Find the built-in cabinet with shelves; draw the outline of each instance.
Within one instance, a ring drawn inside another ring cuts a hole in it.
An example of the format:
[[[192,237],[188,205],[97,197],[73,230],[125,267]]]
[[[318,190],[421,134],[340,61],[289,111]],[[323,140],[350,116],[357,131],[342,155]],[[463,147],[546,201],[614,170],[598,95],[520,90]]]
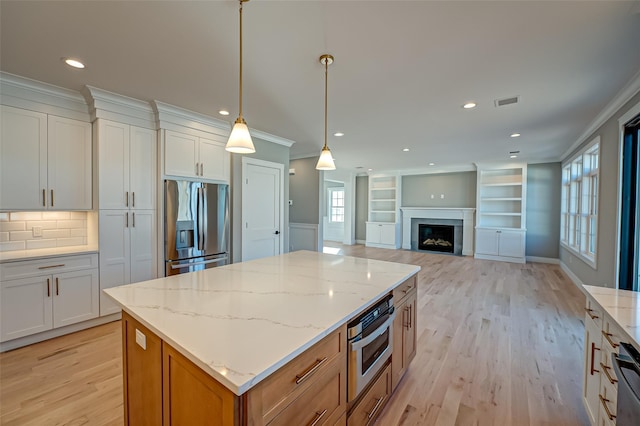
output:
[[[91,123],[3,105],[1,109],[0,163],[0,209],[7,211],[40,210],[92,210],[92,168]]]
[[[0,342],[5,342],[89,320],[99,316],[98,256],[94,254],[83,255],[52,257],[46,259],[17,261],[0,264],[0,275],[2,279],[0,285]]]
[[[526,208],[526,184],[527,168],[526,164],[514,164],[506,166],[485,167],[479,166],[477,176],[476,244],[475,257],[485,259],[525,263],[525,252],[526,222],[525,218]]]
[[[400,177],[396,175],[373,175],[369,177],[369,187],[368,220],[366,224],[366,246],[397,249],[400,245],[400,216],[399,211],[400,201]]]

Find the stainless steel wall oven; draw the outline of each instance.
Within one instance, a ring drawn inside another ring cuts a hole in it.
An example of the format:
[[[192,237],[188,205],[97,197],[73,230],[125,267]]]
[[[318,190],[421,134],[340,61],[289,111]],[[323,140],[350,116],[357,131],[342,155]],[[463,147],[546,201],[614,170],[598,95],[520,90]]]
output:
[[[347,398],[349,402],[355,400],[360,393],[375,377],[391,356],[393,344],[393,322],[395,315],[392,296],[387,296],[347,325],[348,349],[348,374],[347,379],[348,387]]]

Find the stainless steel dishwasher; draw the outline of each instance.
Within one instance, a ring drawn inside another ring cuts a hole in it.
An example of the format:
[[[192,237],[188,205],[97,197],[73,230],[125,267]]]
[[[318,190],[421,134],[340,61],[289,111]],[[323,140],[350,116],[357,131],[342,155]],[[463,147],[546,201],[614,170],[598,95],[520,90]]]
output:
[[[640,354],[634,347],[627,343],[620,343],[620,355],[612,354],[612,359],[615,372],[618,378],[618,388],[617,407],[616,426],[636,426],[640,424]]]

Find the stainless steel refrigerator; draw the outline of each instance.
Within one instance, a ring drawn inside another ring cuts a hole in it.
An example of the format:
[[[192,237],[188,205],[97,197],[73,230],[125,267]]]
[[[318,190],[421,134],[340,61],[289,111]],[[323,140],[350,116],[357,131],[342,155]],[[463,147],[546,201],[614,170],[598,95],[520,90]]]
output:
[[[214,184],[198,182],[177,180],[165,180],[165,272],[166,276],[190,272],[223,265],[229,263],[229,187],[225,184]]]

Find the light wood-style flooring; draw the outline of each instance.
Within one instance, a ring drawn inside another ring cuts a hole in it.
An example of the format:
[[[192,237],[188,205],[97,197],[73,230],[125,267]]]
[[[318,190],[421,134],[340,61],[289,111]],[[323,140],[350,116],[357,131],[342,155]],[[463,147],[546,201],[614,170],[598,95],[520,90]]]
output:
[[[417,355],[379,420],[377,425],[587,425],[588,421],[581,400],[584,296],[556,265],[534,263],[525,265],[476,260],[472,258],[337,245],[347,255],[421,265],[418,292],[418,332]],[[27,347],[0,354],[0,424],[5,425],[123,425],[120,321]]]

